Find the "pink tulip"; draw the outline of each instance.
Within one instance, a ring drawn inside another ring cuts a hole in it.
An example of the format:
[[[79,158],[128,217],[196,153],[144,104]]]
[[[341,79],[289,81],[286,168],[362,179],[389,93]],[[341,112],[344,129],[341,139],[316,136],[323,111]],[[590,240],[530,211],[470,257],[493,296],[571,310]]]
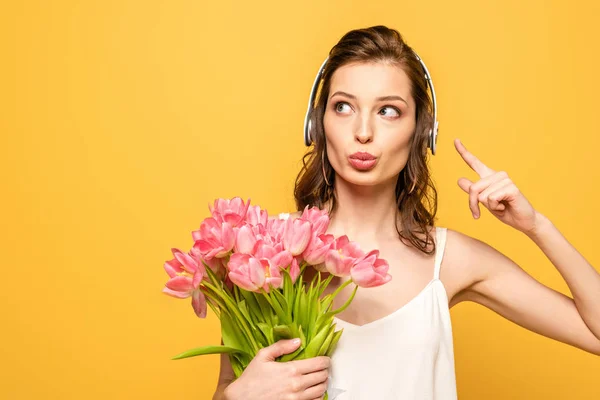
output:
[[[312,225],[312,229],[313,235],[317,236],[323,234],[326,232],[330,221],[328,213],[326,210],[322,210],[316,207],[311,207],[311,208],[307,205],[304,210],[300,218],[301,219],[310,222]]]
[[[258,206],[249,206],[246,215],[245,220],[247,223],[255,226],[261,224],[259,225],[265,226],[267,225],[268,217],[268,212],[262,209]]]
[[[283,245],[280,243],[273,245],[263,240],[259,240],[256,245],[254,255],[256,258],[269,260],[271,265],[283,268],[287,267],[291,262],[293,258],[291,252],[283,248]]]
[[[282,244],[280,242],[274,246],[260,239],[256,244],[255,249],[254,256],[262,262],[266,261],[268,268],[266,271],[267,281],[264,289],[268,291],[268,286],[269,284],[276,288],[282,287],[283,281],[281,274],[281,269],[285,269],[292,263],[293,257],[289,251],[284,249]]]
[[[219,222],[226,222],[233,227],[236,227],[244,222],[248,208],[250,204],[250,199],[248,199],[246,204],[240,197],[235,197],[232,199],[216,199],[212,207],[209,203],[209,208],[213,218]]]
[[[347,236],[343,235],[336,239],[332,245],[332,249],[328,251],[325,257],[325,266],[329,273],[336,276],[346,276],[350,275],[351,267],[360,259],[365,255],[356,242],[350,242]]]
[[[311,238],[311,223],[300,219],[291,219],[289,218],[285,221],[283,237],[283,243],[285,248],[291,252],[294,257],[302,253],[306,248]]]
[[[267,220],[266,233],[272,241],[274,243],[280,242],[282,240],[284,233],[286,223],[287,219],[277,218],[273,218],[275,219]]]
[[[224,258],[213,258],[209,260],[203,258],[198,247],[192,247],[190,251],[191,258],[197,259],[204,264],[206,264],[215,274],[219,279],[223,279],[226,273],[225,269],[225,265],[223,264]],[[209,279],[206,275],[204,279]]]
[[[248,225],[245,225],[241,227],[236,229],[235,251],[239,253],[249,254],[253,254],[253,250],[256,243],[258,239],[257,238],[255,232],[253,232],[252,227]]]
[[[261,259],[260,261],[265,269],[266,276],[265,283],[262,288],[267,292],[270,292],[271,287],[277,289],[283,287],[283,278],[281,274],[281,268],[277,266],[272,264],[268,259]]]
[[[207,218],[202,223],[199,230],[191,232],[194,240],[195,240],[195,245],[201,253],[203,258],[209,260],[215,257],[219,258],[224,257],[233,249],[235,242],[235,234],[232,225],[227,222],[219,222],[213,218]]]
[[[293,258],[288,272],[289,272],[291,279],[292,283],[295,283],[299,276],[300,276],[300,272],[299,263],[297,259],[298,258]]]
[[[378,250],[373,250],[355,264],[351,269],[351,276],[354,283],[361,287],[373,287],[382,285],[388,282],[393,278],[388,274],[389,264],[383,259],[378,258],[379,252]]]
[[[324,234],[316,236],[313,234],[308,246],[302,254],[303,257],[306,262],[311,265],[316,265],[321,264],[325,261],[325,257],[328,251],[331,249],[335,239],[333,235],[329,234]]]
[[[172,249],[175,258],[164,263],[164,267],[170,278],[166,283],[162,292],[173,297],[183,299],[192,296],[192,306],[196,315],[201,318],[205,318],[207,311],[206,299],[199,286],[205,275],[205,270],[204,266],[193,259],[188,255],[177,249]],[[184,263],[180,262],[182,259]]]
[[[266,276],[265,275],[265,265],[258,259],[247,254],[233,253],[228,263],[228,268],[229,272],[228,276],[231,281],[239,287],[248,291],[256,291],[265,285]]]

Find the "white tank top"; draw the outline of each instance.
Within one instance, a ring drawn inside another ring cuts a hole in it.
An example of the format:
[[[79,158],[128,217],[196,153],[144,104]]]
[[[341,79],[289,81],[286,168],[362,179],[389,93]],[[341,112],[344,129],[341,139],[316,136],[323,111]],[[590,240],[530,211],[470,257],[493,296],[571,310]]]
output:
[[[367,324],[360,326],[335,318],[336,330],[343,328],[343,333],[331,358],[328,386],[329,400],[389,400],[393,399],[412,400],[450,400],[457,399],[455,375],[452,329],[447,296],[444,286],[439,277],[446,239],[446,228],[436,228],[436,249],[433,279],[409,302],[391,314]]]

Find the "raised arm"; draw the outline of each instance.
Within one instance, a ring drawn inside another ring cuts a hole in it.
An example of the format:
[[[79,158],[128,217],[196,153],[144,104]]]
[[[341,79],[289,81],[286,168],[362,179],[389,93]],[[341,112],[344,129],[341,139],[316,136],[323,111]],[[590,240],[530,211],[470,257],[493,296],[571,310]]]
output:
[[[573,346],[600,356],[600,340],[593,330],[598,331],[598,315],[600,308],[598,296],[600,292],[600,276],[580,255],[581,260],[569,260],[570,249],[554,248],[551,253],[561,253],[557,258],[563,260],[563,266],[558,261],[556,266],[567,282],[576,300],[546,286],[536,280],[509,258],[484,242],[453,231],[449,231],[448,246],[453,253],[460,254],[460,259],[472,282],[458,297],[458,301],[471,301],[481,304],[507,319],[531,331]],[[554,257],[547,253],[549,258]]]
[[[480,176],[480,180],[474,183],[465,178],[459,179],[458,184],[469,196],[469,206],[475,219],[480,217],[479,203],[483,204],[495,217],[523,233],[537,244],[563,277],[571,292],[573,298],[564,295],[538,282],[507,257],[483,242],[452,232],[455,251],[461,251],[461,258],[472,281],[459,296],[463,299],[475,301],[489,308],[508,319],[530,330],[582,349],[600,356],[600,275],[545,216],[537,212],[508,176],[506,172],[494,172],[472,154],[457,140],[454,145],[466,163]]]

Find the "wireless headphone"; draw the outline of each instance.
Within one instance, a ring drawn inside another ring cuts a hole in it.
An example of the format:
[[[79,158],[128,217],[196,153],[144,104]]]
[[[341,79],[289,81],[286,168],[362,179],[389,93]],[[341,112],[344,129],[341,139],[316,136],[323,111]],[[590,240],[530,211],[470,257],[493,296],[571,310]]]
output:
[[[312,123],[310,116],[311,111],[314,107],[315,96],[326,64],[329,58],[326,58],[319,70],[313,84],[310,95],[304,123],[304,141],[306,146],[310,146],[313,141]],[[431,77],[425,64],[419,56],[415,53],[414,53],[417,59],[423,68],[424,74],[432,95],[433,109],[433,116],[434,124],[433,129],[429,130],[428,146],[431,150],[432,154],[435,155],[439,123],[437,119],[437,107],[435,91]]]

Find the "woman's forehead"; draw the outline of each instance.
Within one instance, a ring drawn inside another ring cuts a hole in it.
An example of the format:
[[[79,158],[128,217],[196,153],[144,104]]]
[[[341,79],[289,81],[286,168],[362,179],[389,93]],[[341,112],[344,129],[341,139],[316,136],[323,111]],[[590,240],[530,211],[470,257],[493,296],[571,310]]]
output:
[[[330,86],[330,96],[336,92],[340,91],[354,95],[359,99],[369,100],[384,96],[398,95],[410,102],[409,99],[411,92],[411,83],[408,76],[401,67],[387,63],[378,62],[376,63],[357,63],[347,64],[339,68],[333,73]]]

